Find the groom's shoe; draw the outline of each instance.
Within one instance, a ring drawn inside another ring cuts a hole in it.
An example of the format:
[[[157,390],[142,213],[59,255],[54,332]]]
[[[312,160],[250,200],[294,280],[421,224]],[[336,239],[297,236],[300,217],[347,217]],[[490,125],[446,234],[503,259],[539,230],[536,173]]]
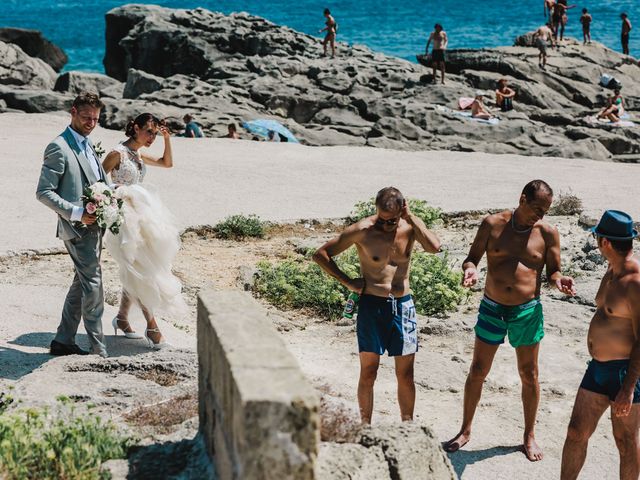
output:
[[[50,354],[55,356],[72,355],[88,355],[90,352],[83,350],[75,344],[70,345],[66,345],[59,342],[55,340],[53,340],[50,345]]]

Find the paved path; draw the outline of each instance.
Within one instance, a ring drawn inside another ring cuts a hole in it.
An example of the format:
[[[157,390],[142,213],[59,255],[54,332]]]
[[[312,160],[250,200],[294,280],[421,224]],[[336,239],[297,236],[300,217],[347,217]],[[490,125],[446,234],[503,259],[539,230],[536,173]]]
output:
[[[395,185],[408,196],[421,198],[448,211],[515,206],[522,187],[530,179],[543,178],[557,191],[571,191],[582,199],[588,213],[598,217],[605,208],[623,209],[640,219],[640,203],[636,198],[640,176],[640,165],[608,163],[579,159],[545,158],[453,152],[401,152],[370,148],[342,147],[307,147],[294,145],[220,139],[193,139],[175,138],[174,143],[175,168],[168,170],[151,168],[144,183],[155,186],[168,207],[175,213],[182,227],[201,224],[213,224],[230,214],[253,213],[270,220],[340,217],[346,216],[355,202],[372,197],[380,187]],[[13,251],[58,247],[62,245],[55,237],[55,215],[35,199],[34,193],[46,144],[68,125],[68,115],[0,114],[0,216],[3,226],[0,230],[0,255]],[[108,147],[125,138],[120,132],[98,129],[91,137]],[[161,152],[162,140],[158,139],[152,151]]]

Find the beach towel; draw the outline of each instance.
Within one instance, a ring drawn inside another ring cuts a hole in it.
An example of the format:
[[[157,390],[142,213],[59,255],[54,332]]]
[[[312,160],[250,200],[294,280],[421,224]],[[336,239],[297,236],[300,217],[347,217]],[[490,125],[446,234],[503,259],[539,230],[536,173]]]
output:
[[[437,110],[444,112],[451,113],[458,116],[463,117],[471,121],[492,125],[498,125],[501,121],[497,118],[492,118],[488,120],[479,118],[473,118],[470,111],[464,111],[454,110],[444,106],[438,105]]]
[[[595,126],[609,126],[627,128],[632,128],[638,126],[635,122],[628,120],[621,120],[617,122],[612,122],[608,119],[602,118],[597,118],[595,115],[585,116],[584,120],[589,123]],[[620,117],[622,118],[629,118],[628,114]]]

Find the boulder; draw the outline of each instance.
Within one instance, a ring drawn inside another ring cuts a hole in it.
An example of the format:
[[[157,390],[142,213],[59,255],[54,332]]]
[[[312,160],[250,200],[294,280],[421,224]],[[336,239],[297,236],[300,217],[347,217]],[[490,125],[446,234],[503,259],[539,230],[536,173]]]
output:
[[[123,93],[123,98],[133,99],[138,97],[142,94],[155,92],[162,89],[163,79],[154,75],[138,70],[132,68],[128,70],[127,79]]]
[[[37,90],[15,89],[4,87],[0,87],[0,97],[6,104],[8,108],[23,111],[27,113],[42,113],[58,111],[69,111],[73,100],[73,96],[49,90]]]
[[[323,442],[320,446],[315,471],[315,480],[355,480],[392,479],[391,475],[381,446],[367,447],[353,443],[347,444],[328,442]]]
[[[110,92],[112,87],[121,87],[121,82],[102,74],[76,71],[69,71],[60,75],[55,83],[54,90],[71,94],[76,95],[83,91],[93,92],[103,96],[105,91]]]
[[[29,56],[17,45],[0,41],[0,85],[8,85],[23,86],[36,89],[49,90],[53,88],[56,78],[56,74],[52,67],[42,60],[35,58]]]
[[[57,72],[61,70],[69,59],[62,49],[51,42],[43,36],[41,32],[34,30],[15,28],[0,28],[0,41],[17,45],[29,56],[41,59],[50,66]]]

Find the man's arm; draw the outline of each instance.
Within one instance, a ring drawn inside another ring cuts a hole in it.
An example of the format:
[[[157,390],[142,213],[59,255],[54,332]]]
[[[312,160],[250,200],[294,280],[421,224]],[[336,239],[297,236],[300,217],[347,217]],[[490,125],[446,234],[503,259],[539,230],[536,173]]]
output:
[[[446,32],[443,31],[442,34],[442,42],[441,47],[444,51],[447,47],[448,43],[448,38]]]
[[[627,290],[627,301],[629,305],[635,341],[634,345],[632,349],[626,375],[621,388],[615,399],[612,408],[614,415],[619,416],[628,416],[631,410],[636,383],[640,377],[640,275],[636,275],[636,279],[632,281]]]
[[[60,181],[66,170],[66,162],[65,157],[60,147],[56,143],[52,143],[47,146],[45,151],[43,164],[36,192],[36,198],[54,211],[68,221],[72,221],[71,217],[75,208],[81,208],[62,198],[56,191],[59,185]]]
[[[422,246],[427,253],[436,253],[440,251],[441,245],[440,241],[436,235],[428,229],[422,219],[421,219],[410,212],[406,199],[402,210],[401,217],[411,225],[416,239]]]
[[[428,41],[426,45],[426,53],[428,54],[430,44],[433,38],[433,33],[431,33],[428,39]]]
[[[462,282],[462,285],[466,287],[470,287],[476,284],[478,279],[477,267],[482,257],[486,251],[488,241],[492,227],[490,222],[489,217],[485,217],[482,222],[476,234],[468,255],[463,262],[462,268],[464,275]]]
[[[562,275],[560,268],[561,264],[560,247],[560,239],[558,230],[554,227],[550,227],[550,231],[542,231],[545,237],[546,249],[546,256],[545,260],[546,266],[546,272],[549,285],[555,287],[564,294],[574,296],[576,292],[574,281],[572,277]]]
[[[333,259],[335,257],[359,241],[363,235],[363,223],[368,219],[364,219],[351,226],[346,229],[337,237],[329,241],[319,248],[313,255],[312,259],[327,273],[334,278],[351,291],[358,293],[362,293],[365,285],[364,279],[360,278],[356,279],[351,279],[343,272],[340,269]]]

